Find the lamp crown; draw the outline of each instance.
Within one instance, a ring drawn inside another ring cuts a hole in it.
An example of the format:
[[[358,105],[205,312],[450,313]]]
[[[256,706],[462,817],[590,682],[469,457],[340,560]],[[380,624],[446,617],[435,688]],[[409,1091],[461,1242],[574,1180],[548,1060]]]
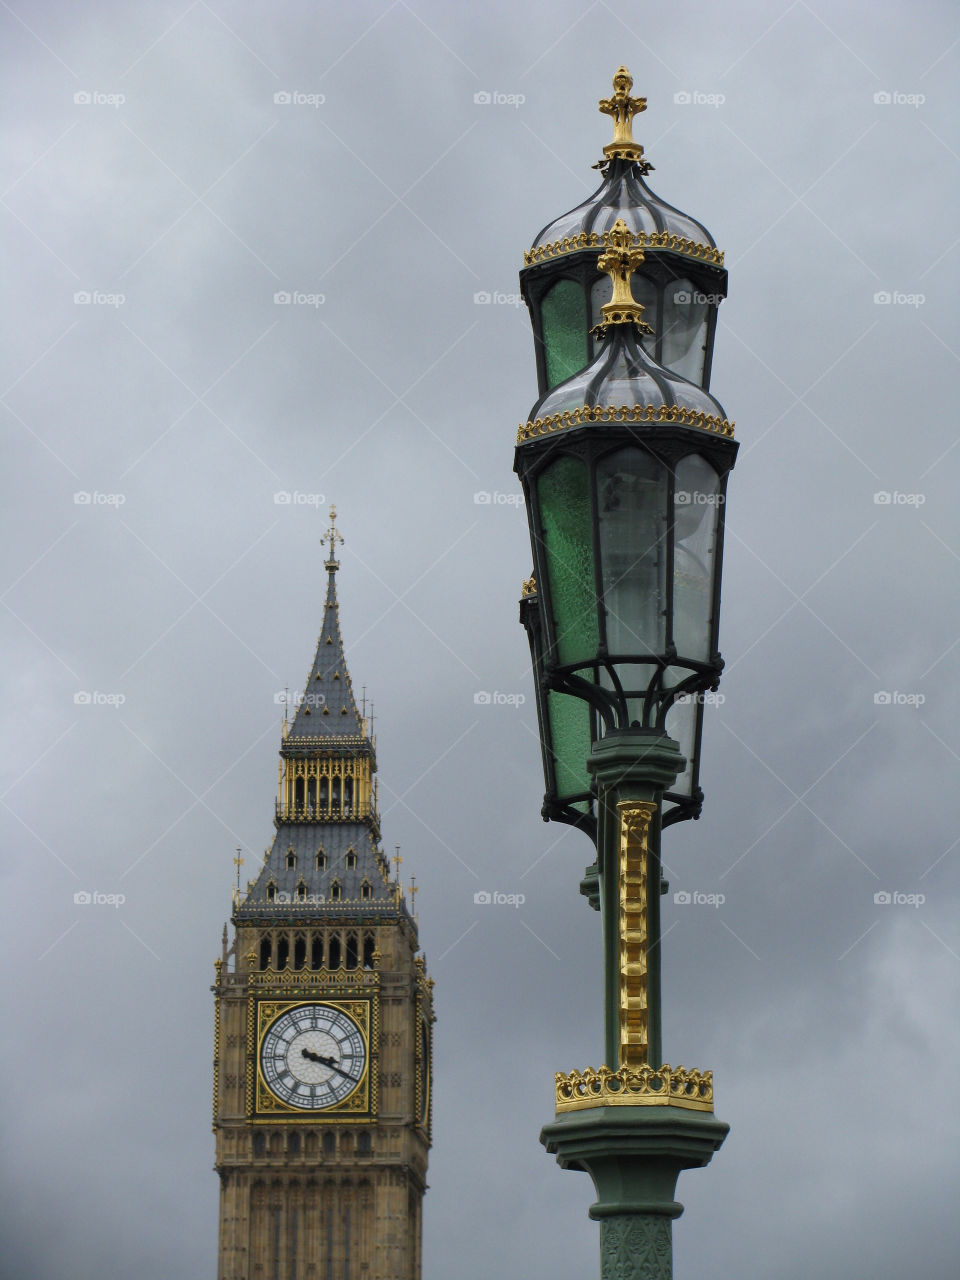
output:
[[[644,158],[642,146],[633,139],[632,128],[633,116],[646,110],[647,102],[645,97],[630,97],[630,91],[634,80],[625,66],[619,66],[613,77],[613,96],[599,100],[599,111],[612,117],[614,125],[614,141],[603,148],[604,160],[601,164],[617,158],[627,160],[639,166],[642,174],[650,172],[653,167]]]
[[[643,249],[638,246],[634,236],[623,219],[618,219],[613,228],[603,234],[604,251],[597,260],[598,269],[611,277],[613,291],[611,301],[601,307],[602,321],[594,330],[601,338],[605,336],[608,325],[633,324],[642,334],[653,334],[653,329],[643,318],[644,307],[634,299],[631,288],[631,276],[645,260]]]

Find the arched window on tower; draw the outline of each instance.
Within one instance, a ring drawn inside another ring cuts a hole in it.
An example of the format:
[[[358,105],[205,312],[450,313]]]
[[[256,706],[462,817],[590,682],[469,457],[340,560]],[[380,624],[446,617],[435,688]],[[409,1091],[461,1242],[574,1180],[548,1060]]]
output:
[[[316,803],[317,792],[316,779],[311,777],[307,783],[307,807],[309,815],[315,815]]]
[[[270,967],[272,951],[271,939],[266,936],[261,939],[260,945],[259,962],[259,970],[265,970]]]
[[[336,1137],[332,1131],[325,1131],[323,1137],[323,1152],[325,1156],[331,1156],[335,1154],[336,1146]]]
[[[329,806],[329,780],[326,776],[320,778],[320,806],[321,812],[325,812]]]
[[[351,846],[346,853],[346,865],[347,869],[355,869],[357,865],[357,853]]]
[[[330,938],[328,946],[328,969],[335,970],[340,968],[341,960],[341,945],[339,937],[335,936]]]
[[[374,953],[376,945],[374,936],[371,932],[364,935],[363,950],[363,968],[374,968]]]
[[[285,935],[281,935],[278,941],[277,950],[277,969],[281,970],[286,968],[289,956],[289,938]]]
[[[319,848],[316,854],[316,861],[315,865],[317,870],[324,870],[326,867],[326,855],[322,848]]]
[[[277,888],[276,883],[272,880],[267,884],[266,894],[267,900],[271,902],[275,901]]]
[[[341,807],[341,779],[336,777],[331,780],[331,808],[333,813],[339,814]]]
[[[307,887],[305,881],[301,877],[296,887],[296,897],[297,901],[302,902],[306,901],[307,893]]]
[[[316,933],[313,937],[311,947],[311,969],[317,970],[323,967],[323,948],[322,935]]]
[[[369,900],[372,896],[372,887],[368,881],[365,878],[361,885],[361,900]]]
[[[346,941],[346,958],[345,967],[349,970],[358,968],[358,941],[356,933],[348,933]]]
[[[295,850],[291,847],[289,847],[286,856],[286,865],[287,869],[295,869],[297,861]]]
[[[301,970],[305,967],[306,961],[306,941],[303,935],[297,935],[295,939],[294,950],[294,970]]]
[[[294,793],[294,798],[295,808],[297,812],[302,813],[304,806],[304,780],[302,777],[295,780]]]
[[[337,901],[341,900],[342,894],[342,887],[339,880],[334,880],[331,885],[330,890],[330,895],[332,900]]]
[[[344,806],[345,814],[349,816],[351,814],[353,807],[354,783],[352,778],[349,777],[344,780]]]

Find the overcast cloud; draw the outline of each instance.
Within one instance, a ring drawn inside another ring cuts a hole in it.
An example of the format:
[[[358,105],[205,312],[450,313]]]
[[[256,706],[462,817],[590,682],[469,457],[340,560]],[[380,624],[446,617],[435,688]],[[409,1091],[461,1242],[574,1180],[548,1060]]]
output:
[[[742,443],[730,488],[722,622],[723,705],[708,709],[703,758],[704,818],[665,835],[670,890],[724,895],[721,906],[664,903],[664,1044],[667,1061],[715,1070],[718,1113],[732,1131],[709,1168],[680,1178],[677,1276],[952,1278],[958,1262],[956,1061],[960,1055],[958,609],[958,36],[955,4],[484,3],[16,3],[0,6],[5,51],[4,236],[8,254],[4,394],[3,684],[4,1276],[42,1280],[214,1278],[218,1189],[210,1128],[213,969],[240,844],[251,874],[271,836],[281,690],[302,685],[321,623],[325,510],[335,501],[342,533],[340,616],[353,682],[375,700],[384,842],[417,880],[421,935],[437,994],[435,1137],[425,1209],[425,1280],[592,1276],[600,1266],[589,1179],[559,1170],[537,1139],[552,1110],[553,1073],[601,1060],[599,919],[577,894],[589,841],[538,819],[542,784],[532,689],[516,603],[531,554],[512,461],[516,426],[537,398],[533,346],[516,275],[536,230],[589,195],[610,123],[595,108],[621,62],[650,106],[637,122],[657,193],[707,225],[726,255],[731,295],[721,308],[712,384]],[[475,905],[479,889],[524,895],[522,907]],[[475,704],[477,691],[523,694],[526,703]],[[74,894],[96,891],[124,902],[76,904]]]

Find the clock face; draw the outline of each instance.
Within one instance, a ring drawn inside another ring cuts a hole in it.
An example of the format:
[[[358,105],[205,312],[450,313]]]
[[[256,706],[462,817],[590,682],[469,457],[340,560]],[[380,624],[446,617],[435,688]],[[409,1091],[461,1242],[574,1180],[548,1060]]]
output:
[[[286,1010],[270,1024],[262,1038],[260,1053],[260,1064],[264,1080],[273,1094],[290,1106],[307,1111],[316,1111],[331,1107],[345,1099],[362,1082],[367,1057],[365,1040],[359,1026],[344,1010],[330,1004],[302,1004]]]

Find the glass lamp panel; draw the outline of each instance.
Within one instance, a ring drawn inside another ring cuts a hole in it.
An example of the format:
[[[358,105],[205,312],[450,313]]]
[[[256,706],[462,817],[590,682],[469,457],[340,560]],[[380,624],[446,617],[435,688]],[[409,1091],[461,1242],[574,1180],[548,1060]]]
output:
[[[692,796],[694,752],[696,737],[696,724],[698,708],[697,698],[703,695],[690,694],[684,697],[673,704],[667,714],[665,721],[665,728],[667,735],[677,741],[686,761],[685,769],[668,789],[670,793],[687,797]],[[685,674],[678,669],[672,668],[666,671],[666,681],[675,685]]]
[[[641,340],[641,345],[651,358],[655,358],[656,338],[660,325],[657,289],[651,281],[642,276],[634,274],[631,279],[631,291],[636,301],[645,307],[643,318],[654,330],[653,335],[644,335]],[[613,290],[612,280],[609,275],[603,274],[593,285],[591,291],[591,326],[599,325],[602,321],[602,306],[611,301]],[[592,337],[592,354],[597,355],[601,343],[596,337]]]
[[[583,369],[588,362],[586,305],[582,286],[571,280],[560,280],[545,295],[540,303],[541,324],[545,353],[547,384],[549,390]]]
[[[590,791],[591,779],[585,763],[593,748],[589,705],[581,699],[551,690],[547,695],[547,709],[551,739],[550,745],[554,761],[554,779],[557,798],[582,794]],[[589,801],[579,801],[572,806],[585,814],[590,808]]]
[[[708,661],[712,655],[712,610],[720,495],[720,477],[700,455],[692,454],[682,459],[676,466],[674,505],[674,578],[673,617],[674,639],[678,656],[700,661]]]
[[[662,332],[661,364],[690,381],[702,386],[707,328],[708,305],[703,294],[689,280],[681,279],[670,283],[665,287]]]
[[[561,665],[574,665],[592,660],[596,655],[598,644],[597,601],[594,587],[590,492],[587,469],[584,463],[572,457],[561,457],[542,473],[537,482],[538,504],[544,542],[544,550],[557,658]]]
[[[663,463],[644,450],[630,446],[602,459],[597,465],[597,487],[603,599],[605,609],[608,653],[613,657],[635,655],[642,658],[664,652],[665,640],[668,475]],[[645,684],[635,668],[624,673],[629,685]]]

